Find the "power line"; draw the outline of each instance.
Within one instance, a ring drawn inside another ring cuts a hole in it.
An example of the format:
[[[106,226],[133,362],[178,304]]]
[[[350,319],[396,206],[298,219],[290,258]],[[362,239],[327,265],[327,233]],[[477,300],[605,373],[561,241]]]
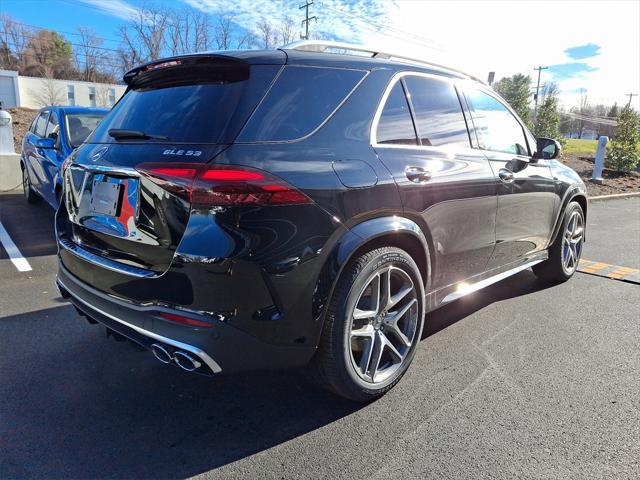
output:
[[[11,22],[18,25],[31,28],[38,30],[53,31],[53,30],[43,27],[33,25],[17,21],[12,19]],[[109,42],[119,43],[120,40],[113,39],[96,35],[95,34],[95,38]],[[81,34],[77,32],[72,32],[64,31],[56,29],[55,31],[58,33],[62,33],[68,35],[81,36]]]
[[[317,22],[318,18],[315,15],[309,18],[309,7],[315,3],[311,0],[311,2],[307,1],[304,5],[300,6],[299,9],[305,9],[305,18],[302,22],[306,32],[304,36],[300,36],[305,40],[309,40],[309,25],[311,20],[315,20]]]
[[[539,66],[533,69],[538,71],[538,73],[536,91],[534,98],[535,103],[533,119],[533,123],[535,124],[537,120],[538,100],[540,84],[541,71],[550,68],[548,67]]]
[[[84,48],[91,48],[118,53],[119,53],[119,50],[104,47],[75,43],[67,41],[68,45],[76,46]],[[35,39],[38,38],[37,36],[20,33],[16,33],[15,35],[19,35],[23,38]],[[0,29],[0,33],[7,35],[13,35],[9,32]],[[18,47],[17,46],[14,42],[14,46]],[[10,42],[5,41],[6,44]],[[45,30],[47,29],[42,29]]]
[[[629,94],[624,95],[629,97],[629,101],[627,105],[629,107],[631,105],[632,97],[639,95],[636,93],[627,93]]]

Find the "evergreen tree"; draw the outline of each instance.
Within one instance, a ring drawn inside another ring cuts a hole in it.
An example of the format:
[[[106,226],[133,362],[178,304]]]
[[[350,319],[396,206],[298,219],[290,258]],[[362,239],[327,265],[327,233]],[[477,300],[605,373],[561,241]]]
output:
[[[546,95],[541,106],[539,107],[534,131],[536,136],[541,137],[553,138],[563,144],[565,140],[560,132],[560,117],[558,109],[558,98],[554,93]]]
[[[615,129],[613,140],[607,153],[606,162],[607,167],[617,170],[631,170],[640,165],[640,133],[638,132],[639,122],[638,114],[627,104],[622,110],[618,118],[618,123]]]
[[[515,74],[514,76],[503,78],[494,85],[494,90],[504,98],[516,112],[529,128],[531,126],[529,104],[531,97],[531,93],[530,86],[531,80],[530,76],[521,74]]]
[[[617,101],[609,110],[607,114],[607,117],[614,117],[612,118],[618,117],[619,113],[619,109],[617,103]]]

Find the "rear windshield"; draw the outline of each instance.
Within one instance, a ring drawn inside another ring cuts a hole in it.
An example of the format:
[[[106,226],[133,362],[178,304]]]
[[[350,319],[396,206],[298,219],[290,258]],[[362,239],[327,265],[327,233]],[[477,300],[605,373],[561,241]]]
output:
[[[278,77],[274,85],[249,121],[237,141],[241,142],[286,141],[298,139],[311,133],[321,125],[339,106],[367,73],[366,71],[335,68],[315,67],[287,66]]]
[[[95,129],[102,120],[106,113],[101,114],[93,114],[89,115],[85,114],[66,114],[67,138],[69,143],[73,148],[77,147],[83,143],[91,132]]]
[[[227,82],[182,84],[175,86],[167,86],[161,83],[155,89],[153,84],[145,84],[143,88],[134,88],[128,91],[115,106],[89,139],[87,143],[111,143],[117,141],[108,134],[109,129],[116,129],[140,131],[148,135],[166,137],[168,143],[228,143],[232,141],[242,125],[265,93],[279,67],[271,65],[252,66],[248,79]]]

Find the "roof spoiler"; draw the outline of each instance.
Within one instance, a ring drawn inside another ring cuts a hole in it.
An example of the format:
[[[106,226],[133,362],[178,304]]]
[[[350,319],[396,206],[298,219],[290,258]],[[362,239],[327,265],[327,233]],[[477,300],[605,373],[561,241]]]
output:
[[[146,88],[151,87],[158,88],[185,85],[197,83],[208,84],[232,83],[249,79],[250,65],[243,60],[231,56],[215,54],[197,54],[195,55],[187,55],[165,58],[140,65],[126,72],[123,78],[129,89],[136,88]]]

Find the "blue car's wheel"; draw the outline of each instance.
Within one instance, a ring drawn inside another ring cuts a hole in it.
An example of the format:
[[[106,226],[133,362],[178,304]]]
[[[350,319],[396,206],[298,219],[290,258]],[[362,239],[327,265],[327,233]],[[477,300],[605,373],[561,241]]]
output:
[[[26,199],[28,203],[35,203],[38,201],[38,197],[32,187],[28,171],[25,167],[22,170],[22,179],[23,191]]]

